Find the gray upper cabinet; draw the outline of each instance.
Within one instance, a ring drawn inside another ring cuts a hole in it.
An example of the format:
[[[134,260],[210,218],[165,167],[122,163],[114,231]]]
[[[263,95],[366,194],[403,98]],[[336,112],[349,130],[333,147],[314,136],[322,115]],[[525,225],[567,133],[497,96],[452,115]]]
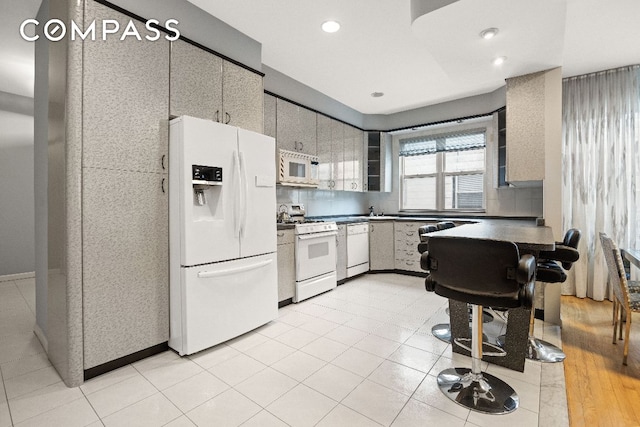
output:
[[[169,336],[168,267],[168,204],[166,174],[133,172],[90,168],[85,168],[83,174],[83,222],[82,226],[83,266],[83,314],[84,368],[88,369],[167,341]]]
[[[276,134],[277,148],[309,154],[313,155],[317,155],[317,146],[316,128],[317,122],[316,113],[303,107],[294,104],[278,98],[277,101],[277,113]]]
[[[344,134],[346,125],[336,120],[332,119],[331,130],[332,128],[331,143],[331,189],[340,191],[345,189],[344,184]]]
[[[364,155],[364,135],[363,131],[328,117],[318,114],[317,125],[317,153],[320,165],[319,172],[319,189],[345,191],[364,191],[363,178],[365,160]]]
[[[344,136],[344,191],[355,191],[360,192],[364,191],[363,180],[363,176],[365,160],[364,155],[364,132],[352,126],[345,125]]]
[[[171,44],[171,74],[170,97],[170,115],[175,116],[186,115],[219,121],[222,113],[222,74],[223,60],[219,57],[212,54],[182,40],[177,40]]]
[[[167,152],[167,134],[169,71],[169,42],[162,38],[156,41],[138,40],[131,36],[122,41],[113,36],[104,41],[100,38],[84,43],[83,98],[83,166],[148,172],[162,172],[162,158]],[[123,29],[131,18],[95,2],[87,2],[85,15],[86,22],[117,19]]]
[[[263,132],[263,85],[262,76],[223,59],[207,51],[178,39],[171,45],[171,71],[170,112],[172,116],[188,115],[217,121],[261,133]]]
[[[264,134],[271,137],[276,138],[276,98],[273,96],[268,94],[264,94]]]
[[[263,133],[264,128],[263,119],[264,115],[263,104],[263,79],[261,75],[254,73],[228,61],[223,61],[223,108],[224,112],[222,122],[245,129],[260,133]]]
[[[319,163],[319,189],[330,190],[332,187],[333,174],[332,151],[332,125],[333,119],[322,115],[317,115],[317,152]]]

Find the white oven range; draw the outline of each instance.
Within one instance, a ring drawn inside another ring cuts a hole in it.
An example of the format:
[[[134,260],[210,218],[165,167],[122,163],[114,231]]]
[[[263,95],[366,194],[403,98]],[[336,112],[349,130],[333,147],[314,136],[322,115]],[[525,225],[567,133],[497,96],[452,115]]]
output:
[[[307,222],[295,224],[295,253],[296,275],[296,291],[292,302],[300,302],[308,298],[333,289],[337,286],[336,259],[337,226],[335,222]]]

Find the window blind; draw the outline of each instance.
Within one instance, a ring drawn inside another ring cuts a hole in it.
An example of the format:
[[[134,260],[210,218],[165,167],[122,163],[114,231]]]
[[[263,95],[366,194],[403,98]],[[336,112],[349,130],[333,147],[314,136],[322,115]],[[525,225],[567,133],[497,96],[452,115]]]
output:
[[[486,129],[477,129],[462,132],[450,133],[435,135],[430,135],[404,139],[400,139],[400,151],[399,155],[403,157],[446,152],[470,150],[482,148],[486,146]]]

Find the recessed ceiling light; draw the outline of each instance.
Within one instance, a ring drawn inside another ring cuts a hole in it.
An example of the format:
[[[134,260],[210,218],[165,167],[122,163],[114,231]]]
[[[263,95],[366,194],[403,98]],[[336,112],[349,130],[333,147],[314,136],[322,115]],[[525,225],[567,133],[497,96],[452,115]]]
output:
[[[328,33],[333,33],[337,32],[340,28],[340,24],[336,21],[326,21],[321,25],[322,30]]]
[[[497,28],[487,28],[480,33],[480,37],[484,38],[485,39],[490,39],[497,35],[497,34],[499,31],[499,29]]]
[[[504,56],[499,56],[501,57],[498,57],[493,60],[493,64],[497,66],[501,65],[508,59]]]
[[[371,96],[375,98],[384,96],[384,93],[382,92],[373,92],[372,94],[371,92]]]

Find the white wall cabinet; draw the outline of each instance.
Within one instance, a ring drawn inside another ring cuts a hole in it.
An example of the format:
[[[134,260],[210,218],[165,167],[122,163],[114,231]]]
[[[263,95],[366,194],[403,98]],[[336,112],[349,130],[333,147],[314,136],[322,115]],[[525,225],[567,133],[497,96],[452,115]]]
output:
[[[394,222],[395,246],[395,268],[399,270],[403,270],[415,272],[424,272],[420,266],[420,254],[417,249],[420,240],[419,239],[418,226],[425,224],[422,222]]]
[[[181,40],[172,42],[171,51],[171,69],[170,114],[174,116],[186,115],[218,121],[261,133],[264,127],[263,87],[262,76],[223,59],[207,51]]]
[[[393,270],[395,267],[395,246],[394,221],[376,221],[369,222],[369,228],[370,232],[369,237],[370,270],[374,271],[381,270]]]
[[[277,248],[278,270],[278,301],[281,302],[293,298],[295,294],[295,263],[294,240],[294,229],[277,230]]]
[[[310,110],[279,98],[276,100],[276,136],[277,148],[292,151],[314,155],[317,155],[317,140],[316,131],[317,122],[316,113]]]

